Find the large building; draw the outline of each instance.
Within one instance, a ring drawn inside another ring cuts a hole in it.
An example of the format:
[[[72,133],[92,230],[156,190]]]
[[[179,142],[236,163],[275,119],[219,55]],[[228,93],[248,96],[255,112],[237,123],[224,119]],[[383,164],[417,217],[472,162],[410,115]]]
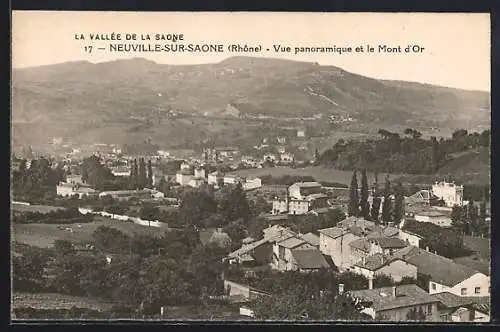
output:
[[[322,185],[316,182],[300,182],[292,185],[288,188],[288,193],[286,197],[276,198],[273,201],[272,213],[276,214],[289,213],[287,214],[299,215],[306,214],[313,210],[326,207],[328,206],[328,196],[322,193]]]
[[[443,200],[448,207],[452,207],[455,205],[459,205],[459,206],[463,205],[463,185],[457,185],[454,183],[448,183],[444,181],[440,182],[435,182],[432,186],[432,194]]]

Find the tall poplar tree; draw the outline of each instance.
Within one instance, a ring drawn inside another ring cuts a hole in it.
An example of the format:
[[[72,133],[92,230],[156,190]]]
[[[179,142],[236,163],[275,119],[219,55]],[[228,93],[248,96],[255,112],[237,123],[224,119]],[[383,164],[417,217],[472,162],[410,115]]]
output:
[[[369,193],[367,176],[366,171],[364,168],[362,171],[361,185],[360,202],[360,209],[361,215],[364,219],[368,220],[370,217],[370,208],[368,200]]]
[[[140,158],[139,165],[139,173],[138,171],[139,177],[139,189],[143,189],[147,184],[147,178],[146,171],[146,167],[144,158]]]
[[[393,216],[393,221],[396,223],[400,223],[404,215],[404,199],[403,190],[401,182],[398,182],[396,187],[395,190],[395,200]]]
[[[371,220],[372,220],[376,223],[378,223],[379,219],[379,215],[381,202],[381,198],[379,197],[374,197],[373,200],[371,210]]]
[[[391,196],[390,187],[390,183],[388,175],[386,178],[384,193],[384,199],[382,207],[382,219],[385,224],[389,223],[392,219],[392,204],[390,194]]]
[[[150,188],[154,187],[153,186],[153,173],[151,160],[148,160],[147,167],[147,186]]]
[[[348,210],[348,215],[351,216],[359,216],[359,204],[358,191],[357,172],[355,171],[354,170],[353,174],[350,187],[349,201]]]

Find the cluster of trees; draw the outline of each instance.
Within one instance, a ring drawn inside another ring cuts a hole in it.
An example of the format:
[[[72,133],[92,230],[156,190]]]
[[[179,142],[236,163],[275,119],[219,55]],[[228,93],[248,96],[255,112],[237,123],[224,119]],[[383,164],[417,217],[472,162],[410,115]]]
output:
[[[240,245],[242,240],[245,236],[250,220],[260,213],[259,209],[259,205],[249,203],[241,184],[233,186],[226,186],[216,193],[209,187],[203,187],[186,191],[181,200],[179,216],[185,226],[193,225],[197,227],[205,228],[212,227],[223,227],[225,232],[230,236],[233,241],[234,246]]]
[[[88,184],[97,190],[101,191],[108,190],[118,190],[129,189],[128,183],[125,179],[120,177],[116,177],[112,174],[111,170],[102,163],[100,157],[94,155],[83,159],[82,168],[81,166],[82,181]]]
[[[225,266],[222,262],[222,257],[228,253],[224,249],[209,245],[201,248],[196,231],[170,232],[159,238],[141,235],[129,236],[116,229],[102,226],[93,233],[94,251],[80,251],[67,241],[57,241],[53,249],[24,248],[19,255],[13,257],[13,283],[14,291],[27,292],[54,292],[76,296],[88,296],[118,303],[139,310],[144,313],[158,313],[161,306],[169,306],[191,304],[199,305],[208,302],[210,295],[219,295],[223,293],[222,272]],[[106,261],[105,254],[113,253],[111,262]]]
[[[393,222],[397,224],[401,221],[404,216],[404,197],[402,185],[399,181],[395,188],[391,190],[391,184],[387,175],[383,192],[376,191],[371,204],[368,200],[369,192],[366,171],[364,168],[361,172],[361,188],[358,187],[357,172],[354,171],[351,182],[349,194],[348,211],[348,216],[362,217],[367,220],[372,220],[377,223],[381,221],[386,224]],[[381,204],[382,204],[382,215],[379,217]],[[394,193],[394,199],[390,196]]]
[[[462,233],[455,228],[445,228],[429,223],[422,223],[412,220],[406,220],[403,229],[417,234],[423,237],[421,244],[422,247],[428,247],[432,251],[436,251],[439,255],[450,258],[464,257],[472,254],[472,252],[465,247],[462,240]]]
[[[481,201],[478,208],[471,199],[468,205],[464,206],[459,206],[457,205],[453,207],[451,217],[453,226],[457,231],[467,235],[474,235],[478,236],[480,235],[489,237],[491,229],[490,223],[485,220],[488,216],[486,212],[486,201]]]
[[[81,223],[85,223],[92,222],[93,219],[91,215],[82,215],[75,206],[67,209],[61,209],[45,213],[35,212],[30,212],[16,213],[15,222],[20,223],[29,223],[52,224],[64,224]]]
[[[137,159],[134,159],[129,179],[129,183],[131,188],[135,189],[152,188],[153,186],[153,175],[151,159],[147,161],[147,166],[144,158],[140,158],[138,163]]]
[[[12,180],[11,180],[14,198],[21,200],[30,200],[39,197],[44,197],[47,192],[55,192],[55,187],[59,182],[64,180],[65,176],[64,169],[59,165],[53,169],[51,160],[42,157],[42,158],[31,160],[30,167],[27,167],[27,161],[23,159],[19,161],[19,168],[12,171]]]
[[[407,127],[402,138],[400,134],[381,129],[378,131],[382,139],[361,141],[355,140],[346,141],[341,139],[331,148],[322,153],[317,159],[316,163],[346,170],[357,169],[365,169],[377,172],[419,174],[432,174],[449,161],[449,154],[478,148],[490,146],[490,131],[486,130],[481,133],[469,133],[463,129],[455,131],[450,139],[438,139],[434,136],[427,140],[422,138],[422,134],[414,129]]]

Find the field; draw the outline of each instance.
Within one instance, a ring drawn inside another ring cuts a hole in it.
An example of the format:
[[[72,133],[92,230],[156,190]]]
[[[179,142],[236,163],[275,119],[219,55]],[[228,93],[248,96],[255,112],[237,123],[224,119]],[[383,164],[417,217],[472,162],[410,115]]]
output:
[[[74,224],[69,224],[64,226],[71,228],[72,232],[68,230],[59,229],[57,224],[24,224],[12,223],[12,239],[17,242],[39,247],[51,247],[56,239],[62,239],[71,241],[75,243],[80,243],[90,241],[93,233],[99,226],[106,226],[116,228],[130,235],[135,233],[155,236],[156,235],[162,235],[166,230],[166,228],[147,227],[129,222],[125,222],[113,220],[103,217],[95,217],[94,221],[90,223]]]
[[[65,209],[66,208],[62,207],[43,205],[28,205],[13,203],[12,206],[12,210],[16,212],[29,212],[48,213],[53,211]]]
[[[12,293],[12,308],[18,308],[29,307],[37,309],[71,309],[72,307],[83,308],[87,308],[95,310],[103,311],[111,309],[114,303],[107,302],[87,297],[80,297],[54,293]]]
[[[236,175],[249,177],[256,177],[268,175],[275,177],[280,177],[285,175],[296,176],[310,176],[314,177],[316,181],[325,182],[334,182],[349,185],[352,177],[352,171],[346,171],[318,166],[302,168],[278,167],[270,168],[252,169],[240,170],[230,173]],[[374,180],[373,174],[367,172],[368,182],[370,185]],[[379,183],[384,181],[385,174],[379,173],[378,177]],[[391,175],[390,178],[395,178],[395,175]],[[361,179],[358,173],[358,181]]]

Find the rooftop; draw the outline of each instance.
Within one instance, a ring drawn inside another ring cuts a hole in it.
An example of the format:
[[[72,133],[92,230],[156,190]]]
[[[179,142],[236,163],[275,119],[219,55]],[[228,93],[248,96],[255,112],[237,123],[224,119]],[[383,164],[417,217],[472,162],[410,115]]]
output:
[[[319,246],[319,236],[315,234],[310,232],[310,233],[305,234],[301,236],[305,241],[315,246]]]
[[[401,260],[399,258],[395,258],[390,256],[384,255],[380,253],[376,253],[376,254],[370,256],[366,258],[364,263],[361,261],[355,264],[357,266],[371,271],[375,271],[397,260]]]
[[[478,273],[478,271],[466,266],[456,263],[452,260],[444,257],[413,246],[407,246],[393,255],[398,257],[411,264],[417,266],[419,273],[431,276],[432,281],[448,286],[452,287]]]
[[[483,238],[475,236],[463,236],[463,240],[464,246],[468,248],[476,253],[482,258],[486,260],[491,260],[491,240],[488,238]]]
[[[293,186],[298,186],[300,188],[310,188],[321,187],[321,184],[317,182],[296,182],[298,183],[294,183]]]
[[[326,260],[319,250],[315,249],[296,249],[292,250],[292,254],[299,268],[304,269],[315,269],[328,268],[330,267]]]
[[[491,298],[487,296],[485,297],[472,297],[460,296],[447,292],[443,292],[439,293],[433,294],[431,296],[438,300],[441,304],[449,308],[456,308],[462,306],[471,305],[475,305],[479,306],[478,311],[486,312],[489,313]]]
[[[292,237],[279,242],[278,241],[278,245],[282,247],[292,249],[297,247],[301,245],[306,243],[307,242],[303,240],[296,237]]]
[[[489,262],[484,260],[479,259],[477,256],[470,256],[466,257],[462,257],[453,259],[455,263],[463,265],[478,271],[488,276],[490,276],[491,271],[491,267]]]
[[[341,236],[346,233],[343,229],[335,226],[336,227],[332,227],[318,230],[318,232],[334,239]]]
[[[414,284],[405,285],[395,286],[396,297],[393,296],[393,287],[385,287],[373,289],[353,291],[350,292],[354,297],[362,299],[362,300],[372,302],[372,308],[377,312],[400,308],[421,305],[439,302],[439,300],[431,296],[424,290]]]

